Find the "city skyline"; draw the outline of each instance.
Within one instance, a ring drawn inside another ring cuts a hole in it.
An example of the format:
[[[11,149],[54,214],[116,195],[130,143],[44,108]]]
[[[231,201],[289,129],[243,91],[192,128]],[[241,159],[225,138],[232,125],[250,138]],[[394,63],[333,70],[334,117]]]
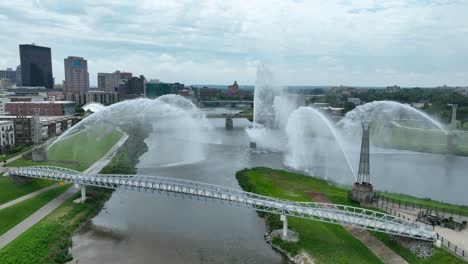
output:
[[[399,1],[395,0],[354,2],[348,1],[328,1],[324,3],[313,3],[302,1],[258,1],[241,5],[234,1],[213,2],[209,1],[192,2],[144,1],[138,6],[129,1],[95,3],[91,1],[85,1],[80,5],[49,1],[20,1],[16,4],[0,3],[0,18],[2,31],[0,53],[0,68],[15,68],[19,63],[18,44],[31,43],[52,48],[52,61],[56,83],[60,83],[64,79],[63,58],[70,56],[80,56],[88,59],[91,86],[97,86],[97,72],[129,71],[135,74],[170,82],[228,84],[235,80],[242,84],[254,84],[257,63],[263,62],[272,68],[279,84],[302,85],[329,85],[384,86],[396,84],[402,86],[466,86],[468,67],[464,63],[468,58],[468,54],[464,48],[468,43],[466,31],[468,22],[463,17],[468,8],[468,3],[440,1]]]

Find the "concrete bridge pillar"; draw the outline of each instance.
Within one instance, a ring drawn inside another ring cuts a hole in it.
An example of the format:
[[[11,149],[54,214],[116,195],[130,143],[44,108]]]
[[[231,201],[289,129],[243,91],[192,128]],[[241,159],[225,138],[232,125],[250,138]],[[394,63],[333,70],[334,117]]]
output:
[[[86,199],[86,186],[84,185],[80,185],[81,193],[81,202],[84,203]]]
[[[81,197],[79,199],[75,200],[75,203],[84,203],[86,199],[86,186],[82,184],[75,184],[75,188],[79,188],[81,192]]]
[[[283,223],[282,236],[285,238],[287,238],[288,223],[286,215],[282,214],[280,217],[280,219]]]
[[[233,119],[231,118],[226,118],[225,121],[225,128],[228,129],[233,129]]]

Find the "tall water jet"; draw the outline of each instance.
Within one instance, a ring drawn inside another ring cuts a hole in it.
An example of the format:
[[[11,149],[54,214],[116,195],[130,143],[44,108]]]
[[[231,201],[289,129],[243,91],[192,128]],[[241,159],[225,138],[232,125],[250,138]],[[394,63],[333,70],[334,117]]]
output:
[[[257,147],[273,150],[284,150],[286,139],[284,134],[284,130],[289,116],[293,110],[297,108],[294,102],[289,97],[285,88],[276,84],[273,73],[264,64],[260,64],[257,68],[257,75],[254,93],[254,121],[252,129],[246,129],[252,143],[253,141]]]
[[[342,159],[344,158],[350,173],[356,181],[357,178],[350,159],[345,149],[343,140],[339,133],[331,122],[323,113],[316,109],[309,107],[300,107],[291,114],[286,127],[286,131],[288,139],[288,151],[286,157],[286,164],[296,169],[314,173],[313,168],[319,166],[327,166],[328,159],[340,159],[334,155],[333,150],[333,146],[337,146]]]
[[[60,138],[48,147],[50,148],[71,134],[86,130],[99,125],[109,129],[120,129],[124,131],[136,126],[143,127],[149,134],[146,142],[149,148],[165,150],[164,154],[158,150],[161,156],[148,158],[140,161],[141,163],[163,165],[179,164],[196,162],[205,158],[204,144],[209,141],[209,134],[211,127],[204,115],[193,103],[179,96],[172,95],[154,99],[137,99],[120,102],[104,108],[89,116],[63,134]]]

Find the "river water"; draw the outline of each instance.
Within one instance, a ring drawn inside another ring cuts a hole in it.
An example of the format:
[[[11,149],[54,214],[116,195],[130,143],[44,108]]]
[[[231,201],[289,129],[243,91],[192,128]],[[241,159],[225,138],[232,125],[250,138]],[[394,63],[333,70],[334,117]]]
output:
[[[164,195],[116,190],[103,209],[92,221],[93,225],[82,229],[73,238],[72,253],[75,259],[70,263],[285,263],[287,261],[262,240],[266,230],[263,220],[253,211]],[[187,142],[178,138],[172,138],[168,135],[160,135],[146,139],[150,150],[141,157],[138,167],[138,174],[179,178],[216,184],[239,189],[234,173],[240,169],[258,166],[263,166],[284,169],[282,153],[253,150],[249,148],[249,140],[244,128],[250,124],[247,120],[235,120],[234,130],[224,130],[224,120],[210,120],[215,128],[212,136],[214,140],[203,144],[208,155],[202,161],[174,166],[162,166],[161,160],[173,165],[171,157],[176,157]],[[468,158],[416,153],[407,151],[385,150],[376,152],[371,155],[371,168],[374,186],[378,189],[409,194],[457,203],[468,204],[468,195],[465,195],[468,178],[466,174]],[[338,159],[327,162],[327,175],[338,175],[328,178],[337,182],[351,184],[353,180],[342,160]],[[358,155],[354,155],[353,163],[357,164]],[[188,138],[191,131],[187,131]]]

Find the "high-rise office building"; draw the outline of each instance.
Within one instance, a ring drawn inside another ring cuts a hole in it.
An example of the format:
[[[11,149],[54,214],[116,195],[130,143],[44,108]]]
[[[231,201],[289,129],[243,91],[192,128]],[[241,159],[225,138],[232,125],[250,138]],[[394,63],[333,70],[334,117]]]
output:
[[[5,70],[0,70],[0,79],[7,79],[14,83],[16,82],[16,71],[12,70],[12,68],[8,68]]]
[[[51,53],[51,48],[45,47],[37,46],[33,44],[24,44],[20,45],[19,44],[21,67],[22,86],[42,86],[48,88],[53,88],[54,84],[53,76],[52,72]]]
[[[86,93],[89,89],[89,76],[87,64],[87,60],[81,57],[70,56],[64,59],[65,75],[64,92],[82,93]]]
[[[140,77],[133,77],[127,80],[123,80],[123,81],[119,86],[119,93],[121,98],[126,98],[126,99],[139,97],[145,94],[145,87],[146,81],[145,77],[141,74]]]
[[[115,71],[114,73],[98,73],[98,89],[101,90],[108,92],[114,92],[118,91],[119,87],[119,85],[123,83],[123,81],[128,80],[132,78],[132,73],[126,72]]]

